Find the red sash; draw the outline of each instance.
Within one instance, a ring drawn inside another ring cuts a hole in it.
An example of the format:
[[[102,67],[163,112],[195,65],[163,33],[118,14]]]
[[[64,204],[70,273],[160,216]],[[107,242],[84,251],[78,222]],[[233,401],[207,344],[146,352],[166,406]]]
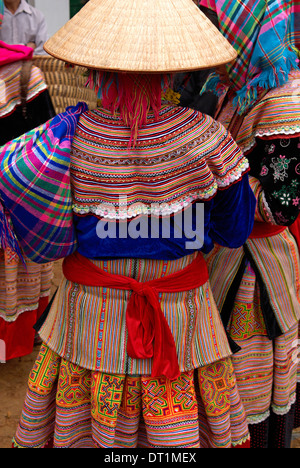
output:
[[[133,292],[128,303],[126,314],[126,321],[128,333],[127,353],[131,358],[142,359],[153,358],[152,377],[164,376],[170,379],[176,379],[180,373],[174,339],[166,319],[161,309],[158,293],[163,292],[175,292],[186,291],[200,287],[208,280],[208,270],[204,259],[200,252],[192,263],[178,272],[150,281],[142,283],[126,276],[108,273],[99,268],[88,259],[76,252],[64,260],[63,271],[66,278],[73,282],[88,286],[95,286],[115,289],[128,290]]]
[[[269,237],[273,236],[282,232],[286,229],[286,226],[281,226],[273,225],[268,223],[260,222],[254,222],[254,226],[252,231],[249,237],[250,239],[261,238]]]

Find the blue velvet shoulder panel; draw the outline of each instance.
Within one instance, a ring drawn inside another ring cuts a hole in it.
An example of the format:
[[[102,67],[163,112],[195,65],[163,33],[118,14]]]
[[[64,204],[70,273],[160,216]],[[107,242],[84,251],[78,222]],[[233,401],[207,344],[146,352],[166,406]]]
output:
[[[74,215],[79,252],[86,257],[95,259],[108,258],[146,258],[168,260],[176,259],[200,250],[207,254],[212,248],[215,242],[226,247],[236,248],[244,244],[252,230],[253,226],[256,201],[253,193],[249,185],[248,175],[244,175],[242,179],[224,190],[220,190],[214,198],[204,203],[195,203],[187,210],[164,220],[145,216],[123,222],[100,220],[92,215],[82,216]]]

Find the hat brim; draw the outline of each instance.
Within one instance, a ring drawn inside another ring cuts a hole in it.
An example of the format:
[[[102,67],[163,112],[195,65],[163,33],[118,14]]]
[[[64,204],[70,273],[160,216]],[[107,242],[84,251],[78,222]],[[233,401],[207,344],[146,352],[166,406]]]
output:
[[[209,68],[236,60],[237,53],[219,31],[191,0],[90,0],[82,9],[45,43],[44,48],[47,53],[66,62],[89,68],[120,72],[153,73],[166,73],[195,70]]]

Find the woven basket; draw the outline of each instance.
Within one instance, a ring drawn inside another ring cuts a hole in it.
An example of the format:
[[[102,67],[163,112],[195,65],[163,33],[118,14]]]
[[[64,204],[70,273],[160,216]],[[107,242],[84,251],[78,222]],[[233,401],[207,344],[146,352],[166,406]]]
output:
[[[50,56],[34,56],[34,64],[41,69],[44,75],[55,110],[58,113],[65,112],[66,107],[76,105],[80,101],[85,101],[90,109],[94,109],[97,105],[97,97],[94,91],[89,89],[85,88],[86,76],[84,76],[85,68],[77,66],[67,67],[65,63]]]

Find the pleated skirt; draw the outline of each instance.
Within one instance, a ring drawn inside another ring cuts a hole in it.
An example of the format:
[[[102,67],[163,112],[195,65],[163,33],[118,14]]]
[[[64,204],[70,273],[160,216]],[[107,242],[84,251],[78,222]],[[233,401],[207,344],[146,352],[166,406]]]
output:
[[[249,435],[244,409],[238,393],[231,359],[227,358],[195,370],[182,373],[176,380],[146,376],[121,375],[87,370],[62,358],[43,344],[29,378],[28,389],[19,425],[13,441],[14,448],[41,448],[45,447],[64,448],[156,448],[184,447],[203,448],[226,448],[247,446]]]
[[[228,333],[232,340],[240,347],[240,351],[231,356],[239,393],[247,416],[251,438],[251,448],[289,448],[291,443],[292,430],[298,426],[299,420],[299,388],[300,377],[299,354],[299,314],[300,310],[299,291],[299,260],[294,241],[287,232],[270,238],[248,242],[249,251],[240,278],[235,288],[227,286],[234,283],[227,272],[238,278],[239,265],[242,265],[244,252],[242,248],[233,251],[218,247],[208,261],[212,290]],[[284,254],[284,248],[295,254]],[[222,281],[225,272],[226,281]]]

